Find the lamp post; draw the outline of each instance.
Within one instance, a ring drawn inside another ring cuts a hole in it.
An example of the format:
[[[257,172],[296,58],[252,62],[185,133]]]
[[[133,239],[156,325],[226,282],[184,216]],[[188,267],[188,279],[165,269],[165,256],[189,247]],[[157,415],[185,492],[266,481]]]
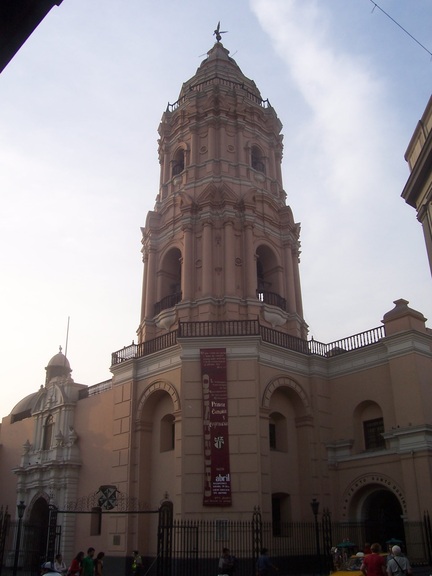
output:
[[[26,506],[22,500],[17,504],[18,522],[17,531],[16,535],[15,552],[13,568],[13,576],[16,576],[17,572],[19,555],[20,550],[21,530],[22,520]]]
[[[311,506],[315,521],[316,550],[317,558],[318,573],[321,574],[321,562],[320,545],[319,530],[318,519],[319,507],[319,503],[314,497],[311,502]]]

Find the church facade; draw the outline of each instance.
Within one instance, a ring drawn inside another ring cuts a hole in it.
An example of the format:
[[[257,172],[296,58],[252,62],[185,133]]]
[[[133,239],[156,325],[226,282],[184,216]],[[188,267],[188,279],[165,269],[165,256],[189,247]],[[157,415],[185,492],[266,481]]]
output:
[[[310,339],[303,313],[299,267],[300,225],[296,223],[282,184],[282,125],[274,110],[218,39],[192,78],[183,84],[178,100],[165,110],[159,128],[160,186],[155,205],[142,228],[143,280],[142,303],[137,342],[112,353],[112,380],[89,387],[73,382],[69,361],[60,350],[47,364],[45,386],[21,401],[1,423],[0,482],[3,504],[13,511],[20,500],[26,504],[24,519],[39,524],[45,537],[54,509],[56,525],[61,526],[60,550],[67,559],[91,545],[111,557],[126,558],[135,548],[148,557],[157,556],[157,513],[162,501],[171,503],[175,520],[245,521],[259,508],[263,520],[275,524],[311,521],[311,501],[316,500],[337,522],[365,522],[368,540],[397,537],[409,544],[406,522],[422,522],[424,510],[432,510],[432,334],[422,313],[411,309],[407,301],[399,298],[371,330],[327,345]]]

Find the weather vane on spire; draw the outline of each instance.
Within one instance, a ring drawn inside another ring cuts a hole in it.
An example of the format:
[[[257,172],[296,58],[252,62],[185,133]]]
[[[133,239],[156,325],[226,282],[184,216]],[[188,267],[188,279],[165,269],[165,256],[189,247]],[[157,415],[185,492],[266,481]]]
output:
[[[220,28],[220,22],[219,20],[217,27],[214,31],[213,35],[217,36],[216,37],[217,42],[220,42],[222,37],[221,38],[221,34],[227,33],[227,31],[221,31]]]

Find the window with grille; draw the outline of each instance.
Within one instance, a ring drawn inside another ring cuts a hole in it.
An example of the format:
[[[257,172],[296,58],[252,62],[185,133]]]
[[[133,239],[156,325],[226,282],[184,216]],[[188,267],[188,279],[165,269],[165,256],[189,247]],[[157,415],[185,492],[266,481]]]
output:
[[[384,432],[384,423],[383,418],[377,418],[369,420],[363,422],[364,437],[365,447],[366,450],[376,450],[385,448],[385,441],[382,435]]]

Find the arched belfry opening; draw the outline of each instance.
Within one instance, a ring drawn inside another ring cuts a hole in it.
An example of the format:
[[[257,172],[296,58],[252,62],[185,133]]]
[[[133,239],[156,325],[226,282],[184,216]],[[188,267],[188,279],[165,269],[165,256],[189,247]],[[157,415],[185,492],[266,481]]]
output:
[[[275,253],[272,249],[265,245],[260,245],[256,251],[257,259],[257,296],[260,301],[268,304],[275,305],[281,308],[285,309],[285,300],[283,296],[283,290],[281,284],[281,268],[278,263]]]
[[[171,248],[164,256],[161,261],[161,266],[158,275],[158,300],[155,305],[154,314],[156,315],[163,310],[173,307],[182,299],[181,285],[182,271],[182,256],[179,248]]]
[[[182,173],[185,167],[185,153],[183,148],[179,148],[174,155],[174,157],[172,163],[172,177],[173,177]]]
[[[265,162],[263,154],[261,150],[258,146],[254,145],[251,149],[251,167],[255,170],[259,172],[261,172],[265,174],[266,170],[265,169]]]

